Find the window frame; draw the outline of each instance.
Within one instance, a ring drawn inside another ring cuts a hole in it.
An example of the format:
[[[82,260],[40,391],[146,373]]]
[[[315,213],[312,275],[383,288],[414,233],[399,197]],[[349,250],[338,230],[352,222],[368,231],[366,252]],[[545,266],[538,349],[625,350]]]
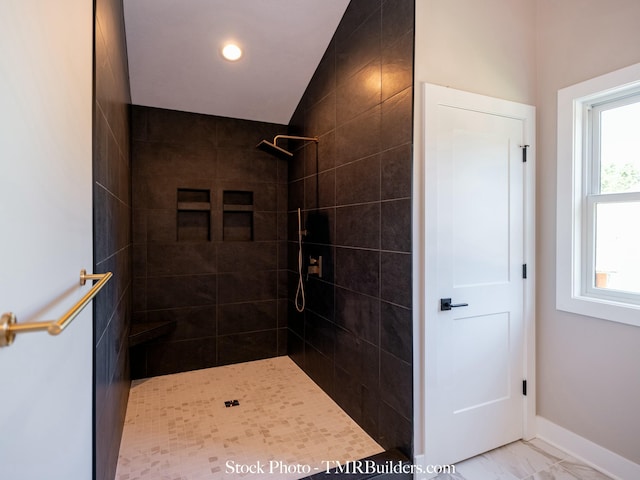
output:
[[[595,276],[595,209],[598,204],[640,199],[640,193],[623,193],[601,194],[599,180],[599,138],[594,135],[594,127],[599,133],[599,122],[592,122],[594,112],[602,111],[604,105],[614,107],[633,96],[640,95],[640,63],[565,88],[558,91],[557,187],[556,274],[556,309],[640,327],[640,295],[595,287],[593,280]]]

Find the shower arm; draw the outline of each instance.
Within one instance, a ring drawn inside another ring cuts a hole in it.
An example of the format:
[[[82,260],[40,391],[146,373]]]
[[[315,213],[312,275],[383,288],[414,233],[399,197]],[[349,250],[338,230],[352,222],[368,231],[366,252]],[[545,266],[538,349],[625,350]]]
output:
[[[296,140],[311,141],[316,143],[320,142],[319,141],[318,137],[292,136],[294,135],[276,135],[273,140],[273,145],[277,146],[277,142],[279,139],[292,140]]]

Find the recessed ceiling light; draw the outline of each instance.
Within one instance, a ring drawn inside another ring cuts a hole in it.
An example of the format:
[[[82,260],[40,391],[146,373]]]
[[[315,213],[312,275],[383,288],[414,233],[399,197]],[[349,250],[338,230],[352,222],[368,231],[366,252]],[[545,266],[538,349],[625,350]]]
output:
[[[224,58],[230,61],[236,61],[241,58],[242,54],[242,50],[237,44],[233,43],[226,43],[222,49],[222,54]]]

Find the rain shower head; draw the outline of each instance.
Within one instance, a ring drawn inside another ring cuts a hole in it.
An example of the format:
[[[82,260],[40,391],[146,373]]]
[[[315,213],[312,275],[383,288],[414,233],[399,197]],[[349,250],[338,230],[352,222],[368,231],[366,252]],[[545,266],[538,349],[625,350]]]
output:
[[[270,142],[266,140],[262,140],[256,147],[268,153],[276,156],[283,159],[289,159],[293,157],[293,153],[277,145],[278,140],[282,139],[289,140],[294,140],[311,141],[318,143],[318,137],[309,137],[286,135],[278,135],[274,137],[273,142]]]

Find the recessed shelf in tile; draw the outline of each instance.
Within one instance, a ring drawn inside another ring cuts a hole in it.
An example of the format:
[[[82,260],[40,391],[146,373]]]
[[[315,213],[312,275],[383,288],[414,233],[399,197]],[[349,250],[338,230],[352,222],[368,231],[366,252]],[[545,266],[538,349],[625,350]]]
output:
[[[252,191],[223,191],[223,241],[252,241],[254,223],[253,214],[254,208]]]
[[[177,241],[211,241],[211,213],[210,190],[182,188],[177,190]]]

